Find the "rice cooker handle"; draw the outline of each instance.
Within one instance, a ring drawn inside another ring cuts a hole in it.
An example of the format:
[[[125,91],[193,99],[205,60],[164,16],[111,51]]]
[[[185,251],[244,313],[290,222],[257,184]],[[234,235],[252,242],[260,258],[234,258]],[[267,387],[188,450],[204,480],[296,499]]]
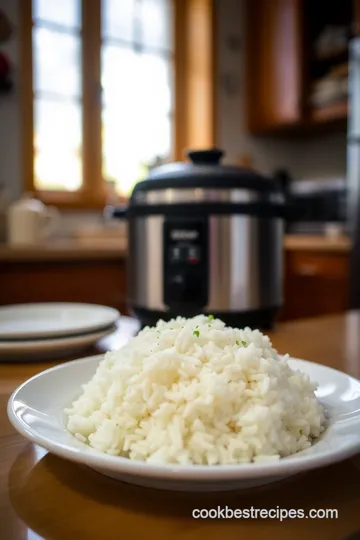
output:
[[[214,148],[213,149],[188,151],[186,153],[187,156],[191,161],[194,165],[219,165],[220,161],[224,155],[224,151]]]
[[[104,214],[107,214],[108,217],[111,217],[117,219],[125,219],[127,218],[127,214],[128,206],[126,205],[124,206],[120,206],[114,207],[110,206],[105,209]]]

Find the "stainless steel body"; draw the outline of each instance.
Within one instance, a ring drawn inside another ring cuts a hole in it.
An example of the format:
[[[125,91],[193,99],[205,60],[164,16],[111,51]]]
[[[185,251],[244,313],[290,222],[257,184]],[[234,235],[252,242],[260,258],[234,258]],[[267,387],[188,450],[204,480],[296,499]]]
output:
[[[273,324],[277,310],[282,304],[282,271],[284,199],[275,182],[247,169],[219,165],[223,152],[217,149],[189,152],[190,163],[166,164],[152,171],[148,179],[135,185],[128,207],[116,209],[113,216],[129,220],[128,306],[144,325],[154,325],[159,318],[169,319],[181,315],[187,317],[201,313],[214,314],[230,325],[270,328]]]
[[[245,189],[226,189],[196,188],[184,189],[169,188],[143,192],[134,193],[134,203],[152,205],[162,204],[167,205],[171,204],[213,203],[251,203],[262,202],[264,199],[264,194],[244,188]],[[281,193],[276,192],[268,194],[267,199],[270,202],[280,202],[284,199]]]
[[[234,215],[210,215],[208,219],[208,235],[209,251],[208,255],[209,277],[208,304],[203,308],[203,312],[241,312],[278,306],[282,305],[282,283],[283,221],[279,218],[269,219],[253,216],[232,214]],[[162,312],[167,310],[163,296],[164,277],[163,272],[164,247],[163,242],[163,223],[166,218],[162,215],[135,217],[130,221],[129,232],[129,302],[131,306]]]

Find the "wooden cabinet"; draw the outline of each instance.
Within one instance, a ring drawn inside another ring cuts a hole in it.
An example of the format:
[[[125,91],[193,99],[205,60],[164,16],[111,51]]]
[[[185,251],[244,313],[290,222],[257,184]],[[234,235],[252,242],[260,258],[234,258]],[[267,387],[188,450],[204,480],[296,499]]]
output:
[[[127,315],[126,294],[126,260],[93,258],[89,256],[79,260],[57,260],[25,261],[21,260],[1,261],[0,266],[0,305],[34,302],[77,302],[94,303],[114,307],[122,313]]]
[[[310,0],[247,0],[245,54],[246,58],[247,122],[249,131],[253,133],[267,133],[307,127],[347,119],[347,110],[348,42],[355,34],[360,33],[360,0],[348,0],[320,5]]]
[[[287,320],[317,316],[346,311],[349,305],[348,293],[349,285],[348,281],[349,267],[349,256],[347,252],[328,252],[322,253],[310,251],[287,250],[285,254],[285,269],[284,304],[281,316],[281,320]]]
[[[302,15],[301,0],[249,0],[247,4],[247,19],[246,54],[247,66],[246,73],[248,105],[248,126],[250,131],[257,132],[270,130],[299,122],[302,115],[302,74],[301,19]]]

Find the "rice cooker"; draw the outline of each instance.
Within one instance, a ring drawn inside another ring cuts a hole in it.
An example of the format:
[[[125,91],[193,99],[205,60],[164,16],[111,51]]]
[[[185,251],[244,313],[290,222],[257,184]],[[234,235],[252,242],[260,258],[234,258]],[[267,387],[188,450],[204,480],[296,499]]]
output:
[[[129,224],[128,291],[128,307],[143,325],[153,325],[160,319],[168,320],[177,316],[190,317],[200,313],[210,314],[220,318],[229,326],[247,326],[268,329],[273,326],[277,312],[282,304],[282,264],[284,205],[282,195],[274,181],[248,169],[221,165],[222,151],[217,149],[188,151],[188,162],[171,163],[153,169],[147,179],[136,184],[126,208],[113,208],[112,216],[127,219]]]

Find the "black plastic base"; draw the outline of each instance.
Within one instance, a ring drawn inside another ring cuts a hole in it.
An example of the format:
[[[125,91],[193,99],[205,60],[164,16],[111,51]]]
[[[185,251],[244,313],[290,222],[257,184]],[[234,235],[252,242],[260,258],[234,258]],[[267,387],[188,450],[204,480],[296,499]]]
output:
[[[249,327],[253,329],[270,330],[274,327],[279,306],[274,307],[242,312],[212,312],[211,314],[216,318],[218,318],[225,322],[226,325],[240,328]],[[132,306],[131,310],[134,316],[139,319],[142,327],[156,325],[157,321],[161,319],[168,321],[178,316],[191,317],[195,316],[197,313],[191,312],[191,313],[168,311],[164,312],[160,311],[150,310],[143,308]],[[211,313],[202,312],[207,316]]]

